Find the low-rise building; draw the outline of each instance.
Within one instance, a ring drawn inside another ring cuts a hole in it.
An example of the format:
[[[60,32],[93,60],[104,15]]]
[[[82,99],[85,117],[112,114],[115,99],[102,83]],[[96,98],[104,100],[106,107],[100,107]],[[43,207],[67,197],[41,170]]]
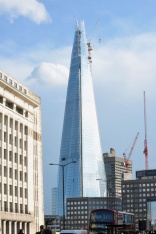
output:
[[[54,233],[60,232],[60,217],[56,215],[45,215],[44,217],[45,227],[49,229]]]
[[[134,180],[122,180],[122,210],[124,211],[130,212],[135,214],[135,219],[136,229],[144,229],[149,229],[149,220],[148,218],[150,210],[151,209],[147,209],[148,205],[148,204],[152,204],[151,202],[156,200],[156,169],[152,169],[154,170],[148,170],[136,171],[136,179]],[[139,226],[143,224],[147,223],[142,228]]]
[[[88,221],[89,215],[91,210],[96,209],[102,208],[106,208],[108,207],[110,209],[121,210],[122,208],[122,202],[121,198],[115,197],[81,197],[79,198],[67,198],[66,213],[65,228],[68,229],[82,229],[87,230],[88,226]],[[62,224],[62,220],[61,223],[61,229],[63,228]]]

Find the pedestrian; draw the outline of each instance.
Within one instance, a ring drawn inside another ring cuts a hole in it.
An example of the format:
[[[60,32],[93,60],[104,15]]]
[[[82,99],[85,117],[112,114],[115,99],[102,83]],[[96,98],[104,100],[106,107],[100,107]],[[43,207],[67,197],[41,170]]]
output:
[[[44,229],[42,233],[43,234],[52,234],[52,231],[49,229]]]
[[[42,234],[43,233],[44,225],[40,225],[40,231],[38,232],[35,233],[37,234]]]
[[[19,234],[24,234],[24,230],[22,229],[20,229],[18,233]]]

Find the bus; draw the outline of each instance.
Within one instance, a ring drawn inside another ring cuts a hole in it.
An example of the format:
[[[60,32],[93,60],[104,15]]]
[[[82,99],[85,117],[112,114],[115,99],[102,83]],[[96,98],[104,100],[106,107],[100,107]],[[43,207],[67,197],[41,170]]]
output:
[[[119,211],[108,209],[95,209],[90,212],[88,228],[88,234],[128,234],[135,233],[135,229],[134,214],[132,213],[128,213],[123,211]]]

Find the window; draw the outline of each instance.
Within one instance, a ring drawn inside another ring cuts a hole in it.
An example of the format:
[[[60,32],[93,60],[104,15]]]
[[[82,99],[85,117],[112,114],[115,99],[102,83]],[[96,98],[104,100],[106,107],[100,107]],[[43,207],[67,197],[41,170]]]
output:
[[[25,117],[28,118],[28,111],[25,112]]]
[[[22,86],[19,86],[19,90],[22,91]]]
[[[18,123],[19,122],[15,121],[15,129],[17,132],[18,128]]]
[[[9,79],[9,84],[12,85],[12,81],[13,80]]]
[[[27,150],[27,143],[28,142],[24,141],[24,149]]]
[[[18,83],[14,82],[14,87],[17,88],[17,84]]]
[[[14,127],[13,126],[13,119],[10,118],[10,128]]]
[[[20,204],[20,213],[23,213],[22,204]]]
[[[0,78],[2,78],[2,73],[0,73]]]
[[[15,170],[15,180],[17,180],[17,170]]]
[[[22,150],[23,146],[23,142],[21,138],[20,140],[20,147]]]
[[[9,161],[12,161],[12,151],[9,151]]]
[[[15,211],[17,214],[18,210],[18,206],[16,202],[15,204]],[[16,194],[16,196],[17,196],[17,195]]]
[[[4,142],[7,142],[7,135],[5,131],[4,134]]]
[[[12,185],[8,186],[10,187],[10,195],[14,194],[13,193],[13,189]]]
[[[15,146],[17,146],[17,137],[15,135]]]
[[[26,89],[23,90],[24,94],[28,93],[27,92]]]
[[[22,181],[23,177],[22,171],[20,171],[20,181]]]
[[[10,204],[10,212],[13,212],[13,205],[11,201]]]
[[[23,126],[24,125],[20,124],[20,132],[23,133]]]
[[[24,166],[27,166],[27,159],[28,158],[24,157]]]
[[[7,76],[4,76],[4,79],[7,83]]]
[[[12,134],[9,134],[9,144],[12,144]]]
[[[12,178],[12,168],[9,168],[9,178]]]
[[[24,189],[20,188],[20,197],[23,197],[23,190]]]
[[[20,163],[22,166],[23,159],[22,155],[20,155]]]
[[[17,153],[15,153],[14,156],[14,162],[17,163]]]
[[[23,109],[17,106],[16,105],[16,110],[19,114],[23,115]]]
[[[28,213],[28,207],[29,206],[25,205],[25,213]]]
[[[4,166],[4,177],[7,177],[7,168],[8,167]]]
[[[7,152],[5,148],[4,150],[4,159],[8,158],[7,157]]]
[[[8,185],[4,184],[4,194],[7,194],[7,186]]]

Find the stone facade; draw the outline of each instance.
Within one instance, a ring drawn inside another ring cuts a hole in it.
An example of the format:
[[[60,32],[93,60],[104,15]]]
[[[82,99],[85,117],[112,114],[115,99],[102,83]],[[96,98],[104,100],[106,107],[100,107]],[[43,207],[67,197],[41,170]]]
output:
[[[1,204],[0,219],[0,234],[7,234],[16,233],[20,228],[24,229],[26,234],[34,233],[39,230],[39,226],[44,223],[43,189],[42,157],[42,140],[41,117],[41,107],[40,98],[31,92],[28,88],[24,86],[8,74],[0,70],[0,200]]]

